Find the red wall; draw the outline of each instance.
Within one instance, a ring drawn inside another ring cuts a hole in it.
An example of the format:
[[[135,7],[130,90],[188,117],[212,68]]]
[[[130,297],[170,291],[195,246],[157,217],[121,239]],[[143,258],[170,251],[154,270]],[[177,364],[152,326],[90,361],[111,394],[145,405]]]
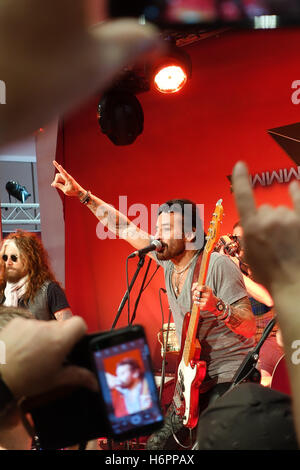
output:
[[[268,129],[283,126],[299,121],[300,107],[291,103],[292,81],[300,79],[299,62],[300,30],[277,32],[228,33],[196,43],[186,48],[192,59],[193,69],[192,80],[182,93],[172,96],[163,96],[152,91],[138,96],[144,110],[145,130],[132,146],[116,147],[99,130],[96,113],[99,97],[93,98],[65,121],[64,132],[64,161],[66,169],[86,188],[106,201],[118,206],[118,195],[128,195],[128,206],[138,202],[149,206],[176,197],[188,198],[205,205],[205,225],[206,229],[217,198],[223,198],[225,213],[223,233],[229,232],[237,216],[227,176],[231,174],[234,162],[239,159],[247,160],[251,173],[276,170],[296,166],[267,133]],[[97,219],[76,200],[65,198],[66,233],[66,278],[67,294],[74,313],[85,317],[91,331],[110,328],[126,288],[125,259],[132,249],[125,241],[111,240],[99,240],[96,235]],[[143,296],[136,321],[146,327],[154,359],[159,365],[159,346],[155,337],[162,323],[157,288],[164,286],[163,273],[159,272]],[[289,203],[286,184],[275,183],[270,187],[256,187],[255,192],[258,202]],[[126,325],[127,314],[124,310],[120,326]],[[137,261],[130,261],[130,275]],[[136,296],[132,294],[131,307]],[[166,317],[168,312],[164,301]]]

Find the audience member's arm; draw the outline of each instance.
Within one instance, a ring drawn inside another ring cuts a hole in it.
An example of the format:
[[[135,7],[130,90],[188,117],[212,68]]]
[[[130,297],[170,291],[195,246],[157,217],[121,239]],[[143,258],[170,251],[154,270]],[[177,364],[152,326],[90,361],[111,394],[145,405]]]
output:
[[[90,25],[105,19],[106,0],[52,0],[48,2],[37,0],[0,0],[0,74],[1,86],[5,82],[6,94],[6,104],[0,105],[0,146],[9,141],[21,138],[42,127],[91,95],[109,85],[113,77],[125,66],[133,62],[140,56],[151,55],[158,45],[158,33],[152,25],[139,25],[136,20],[121,20],[99,23],[91,28]]]
[[[99,390],[96,376],[86,369],[75,366],[64,366],[63,363],[67,354],[86,332],[86,325],[81,318],[75,316],[64,322],[48,322],[18,318],[11,321],[0,333],[0,343],[5,345],[6,362],[0,365],[0,373],[3,380],[9,388],[17,401],[23,397],[31,397],[48,392],[56,388],[68,385],[77,386],[81,385],[94,390]]]
[[[291,384],[293,400],[295,423],[299,442],[300,444],[300,363],[299,359],[300,353],[299,349],[300,343],[300,189],[297,182],[293,182],[289,188],[294,207],[292,210],[282,206],[276,208],[266,205],[256,208],[252,190],[250,184],[247,168],[243,163],[239,163],[234,167],[233,178],[233,186],[236,203],[239,211],[244,232],[245,255],[256,280],[266,286],[274,301],[274,304],[282,334]]]

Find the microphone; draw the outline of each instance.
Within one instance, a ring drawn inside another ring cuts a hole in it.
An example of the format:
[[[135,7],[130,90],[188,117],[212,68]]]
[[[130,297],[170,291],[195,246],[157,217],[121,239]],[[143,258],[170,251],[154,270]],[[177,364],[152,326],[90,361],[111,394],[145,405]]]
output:
[[[166,245],[161,242],[162,241],[157,240],[153,240],[147,247],[141,249],[134,252],[128,257],[129,259],[134,257],[138,255],[139,256],[141,256],[147,254],[148,252],[155,251],[162,251],[162,250]]]

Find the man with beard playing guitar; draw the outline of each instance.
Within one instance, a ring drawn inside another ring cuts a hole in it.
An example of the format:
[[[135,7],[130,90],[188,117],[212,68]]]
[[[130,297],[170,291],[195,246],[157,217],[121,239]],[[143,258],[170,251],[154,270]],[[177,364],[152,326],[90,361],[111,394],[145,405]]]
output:
[[[167,202],[159,207],[155,237],[163,243],[161,251],[148,253],[164,268],[166,286],[169,304],[173,314],[178,338],[180,339],[184,316],[191,310],[192,301],[198,302],[201,310],[198,332],[198,338],[201,344],[201,360],[206,362],[206,374],[199,389],[200,397],[200,413],[214,400],[223,394],[229,387],[236,371],[254,345],[255,321],[240,271],[230,259],[217,253],[212,253],[210,257],[205,284],[192,286],[198,279],[197,272],[200,268],[203,248],[203,230],[196,204],[191,201],[183,199],[175,199]],[[84,189],[58,163],[53,162],[58,171],[52,184],[69,196],[76,197],[90,209],[105,226],[119,237],[126,240],[137,250],[147,247],[153,238],[136,226],[124,215],[111,206]],[[175,413],[173,404],[168,411],[163,428],[149,438],[147,444],[147,449],[167,450],[182,448],[180,444],[185,442],[189,436],[189,429],[183,425],[182,418]],[[175,432],[177,436],[175,440],[173,436]]]

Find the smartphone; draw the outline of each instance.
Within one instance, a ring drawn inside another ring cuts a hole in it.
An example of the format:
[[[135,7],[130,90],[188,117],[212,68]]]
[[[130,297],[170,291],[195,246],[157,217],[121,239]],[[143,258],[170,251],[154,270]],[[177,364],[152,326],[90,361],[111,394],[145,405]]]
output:
[[[106,335],[94,339],[90,342],[89,346],[95,373],[97,374],[103,402],[105,409],[106,425],[109,430],[109,434],[114,440],[119,441],[133,437],[149,435],[163,425],[163,417],[153,373],[149,348],[143,327],[138,325],[134,325],[120,330],[110,332]]]
[[[258,18],[262,16],[275,16],[274,21],[277,26],[287,24],[299,24],[300,18],[300,5],[298,0],[127,0],[122,2],[119,0],[110,0],[109,7],[111,17],[117,17],[128,16],[143,17],[148,21],[163,25],[207,25],[236,24],[242,26],[259,26],[260,22]]]

